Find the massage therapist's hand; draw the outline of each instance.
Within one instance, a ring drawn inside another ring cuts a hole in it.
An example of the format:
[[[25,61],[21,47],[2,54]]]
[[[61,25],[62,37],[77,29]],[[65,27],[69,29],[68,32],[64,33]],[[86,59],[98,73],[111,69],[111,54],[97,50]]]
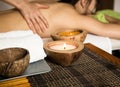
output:
[[[2,0],[14,6],[18,9],[19,9],[21,13],[25,19],[30,29],[35,33],[39,34],[42,30],[43,33],[47,27],[48,29],[48,22],[47,21],[40,11],[40,9],[45,9],[50,8],[48,6],[37,3],[30,3],[29,0]]]
[[[43,33],[47,27],[48,29],[48,25],[47,21],[40,11],[40,9],[44,9],[48,8],[48,6],[42,5],[38,3],[26,3],[28,4],[24,5],[25,6],[20,8],[22,14],[26,20],[26,21],[28,24],[30,28],[34,33],[37,33],[40,34],[38,33],[42,31]]]

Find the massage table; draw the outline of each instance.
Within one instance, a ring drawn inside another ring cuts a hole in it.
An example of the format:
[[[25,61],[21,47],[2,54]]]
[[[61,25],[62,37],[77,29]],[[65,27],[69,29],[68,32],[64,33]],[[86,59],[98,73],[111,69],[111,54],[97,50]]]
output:
[[[120,49],[120,40],[113,39],[105,37],[98,36],[89,34],[88,36],[87,34],[87,37],[85,41],[85,43],[88,43],[86,42],[91,43],[100,48],[105,50],[106,51],[110,53],[112,53],[112,50],[116,50]],[[6,10],[14,8],[14,7],[5,3],[1,1],[0,2],[0,11]],[[44,41],[48,41],[52,38],[45,38]],[[106,44],[107,43],[109,44]],[[103,44],[104,44],[104,45],[103,46]],[[106,45],[106,46],[105,47],[105,45]]]

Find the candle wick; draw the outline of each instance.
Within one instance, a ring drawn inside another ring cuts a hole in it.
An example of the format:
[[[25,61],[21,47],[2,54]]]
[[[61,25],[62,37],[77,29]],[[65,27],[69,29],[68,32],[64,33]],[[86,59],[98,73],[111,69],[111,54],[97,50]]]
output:
[[[66,47],[63,48],[66,49]]]

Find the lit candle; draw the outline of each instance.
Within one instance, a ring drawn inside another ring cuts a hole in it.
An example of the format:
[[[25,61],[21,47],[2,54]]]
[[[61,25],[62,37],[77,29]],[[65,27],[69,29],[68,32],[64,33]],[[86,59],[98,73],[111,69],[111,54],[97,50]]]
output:
[[[51,49],[58,50],[71,50],[76,48],[76,46],[64,43],[65,44],[57,44],[50,47]]]

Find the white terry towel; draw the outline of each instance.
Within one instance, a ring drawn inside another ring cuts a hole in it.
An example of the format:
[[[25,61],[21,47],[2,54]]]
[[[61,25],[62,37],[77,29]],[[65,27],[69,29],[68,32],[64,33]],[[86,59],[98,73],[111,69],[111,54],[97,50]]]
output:
[[[111,54],[112,54],[112,46],[109,38],[108,37],[104,37],[91,34],[87,34],[87,36],[84,42],[85,43],[91,43],[101,49]]]
[[[9,48],[16,47],[20,47],[28,50],[30,54],[30,63],[43,59],[47,56],[46,55],[43,49],[43,42],[41,38],[36,34],[33,34],[32,31],[28,30],[29,31],[13,31],[4,33],[0,33],[0,49]]]

